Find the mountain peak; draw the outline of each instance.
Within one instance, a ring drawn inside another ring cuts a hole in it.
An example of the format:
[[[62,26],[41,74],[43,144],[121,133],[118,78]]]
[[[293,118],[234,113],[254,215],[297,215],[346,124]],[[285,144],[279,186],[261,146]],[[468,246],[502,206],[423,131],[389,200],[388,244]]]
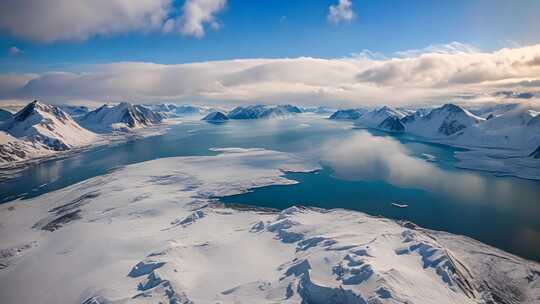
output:
[[[157,124],[161,122],[163,118],[161,114],[141,105],[136,105],[126,102],[122,102],[114,106],[105,105],[93,111],[89,112],[81,119],[81,123],[86,127],[97,132],[109,132],[111,129],[126,130]]]
[[[229,119],[224,113],[217,111],[210,113],[203,118],[202,119],[202,120],[207,121],[225,121]]]
[[[125,102],[121,102],[116,106],[123,107],[128,107],[132,105],[131,103],[127,102],[123,101]]]
[[[37,113],[39,114],[44,112],[54,116],[60,120],[64,121],[68,119],[67,115],[61,110],[55,106],[43,103],[37,100],[35,100],[27,105],[13,116],[13,120],[16,121],[21,122],[26,120],[34,114]]]
[[[440,108],[446,110],[453,113],[465,112],[465,109],[458,105],[452,104],[453,103],[449,103],[445,104]]]
[[[393,111],[393,109],[391,109],[391,108],[387,106],[384,106],[380,108],[376,111],[380,113],[381,112]]]
[[[72,147],[86,144],[94,139],[94,134],[81,128],[70,116],[57,107],[34,100],[18,112],[11,118],[1,125],[0,129],[8,133],[13,137],[25,139],[38,144],[50,150],[67,150]]]

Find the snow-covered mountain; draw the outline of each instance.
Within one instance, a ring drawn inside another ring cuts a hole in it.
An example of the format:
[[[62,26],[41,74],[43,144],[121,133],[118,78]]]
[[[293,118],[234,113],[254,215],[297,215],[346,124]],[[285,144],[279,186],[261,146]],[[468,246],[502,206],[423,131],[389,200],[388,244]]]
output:
[[[5,121],[7,120],[13,116],[13,113],[7,110],[1,109],[0,107],[0,122]]]
[[[64,105],[60,105],[59,108],[70,115],[71,117],[76,118],[81,117],[85,115],[90,112],[90,109],[88,107],[84,106],[78,106]]]
[[[468,110],[475,115],[478,116],[485,118],[495,117],[500,115],[511,110],[513,110],[519,107],[519,104],[511,103],[513,104],[499,104],[483,106],[470,107]]]
[[[206,107],[202,107],[189,105],[177,105],[173,108],[172,112],[173,112],[179,115],[186,114],[203,114],[207,112],[207,108]]]
[[[376,128],[385,120],[390,117],[395,117],[401,119],[407,115],[401,111],[385,106],[378,109],[371,111],[365,113],[358,118],[355,124],[363,126],[371,127]]]
[[[41,156],[47,155],[51,151],[43,148],[41,146],[34,143],[25,141],[14,137],[4,131],[0,131],[0,164],[2,165],[29,159]]]
[[[151,126],[161,123],[163,119],[163,115],[155,112],[144,106],[131,104],[126,102],[115,105],[105,105],[95,110],[88,113],[80,119],[80,124],[91,130],[98,132],[119,131],[127,131],[134,129]]]
[[[497,116],[478,124],[475,124],[472,128],[468,128],[457,140],[459,143],[474,146],[494,148],[525,149],[535,149],[540,143],[540,116],[538,112],[527,108],[517,107]]]
[[[326,106],[319,106],[317,107],[305,107],[301,108],[302,112],[306,113],[310,113],[322,115],[328,115],[336,111]]]
[[[256,105],[252,105],[250,106],[239,106],[230,111],[228,114],[229,119],[249,119],[272,118],[288,118],[303,112],[301,109],[295,106],[291,105],[280,105],[276,106]]]
[[[229,119],[224,113],[217,111],[216,112],[212,112],[202,118],[202,120],[207,121],[213,122],[224,121],[229,120]]]
[[[452,104],[446,104],[434,109],[426,115],[409,116],[402,120],[406,131],[407,132],[429,138],[438,138],[452,136],[464,132],[465,129],[470,128],[484,121],[483,118],[476,116],[460,106]]]
[[[389,116],[383,121],[379,124],[377,128],[393,132],[401,132],[405,131],[405,127],[404,125],[398,117],[394,116]]]
[[[145,104],[144,106],[150,109],[155,112],[160,114],[165,117],[175,118],[176,117],[180,117],[188,115],[203,115],[212,111],[210,108],[203,106],[184,105],[180,105],[169,103],[165,103],[161,104]]]
[[[341,110],[338,110],[333,113],[329,118],[329,119],[334,120],[354,120],[359,119],[362,114],[366,112],[365,110],[361,109],[345,109]]]
[[[404,132],[422,137],[426,139],[460,146],[505,149],[521,149],[528,150],[535,149],[540,143],[540,116],[538,112],[529,108],[525,108],[514,105],[491,106],[483,114],[490,115],[490,120],[475,115],[459,105],[451,104],[446,104],[428,112],[425,108],[403,117],[390,109],[386,107],[362,115],[358,120],[364,125],[387,131],[398,132]],[[376,123],[383,117],[387,117],[377,125]],[[494,113],[498,113],[495,117]]]
[[[540,265],[466,237],[421,228],[409,222],[401,222],[342,209],[327,210],[298,207],[277,211],[247,206],[224,206],[213,203],[213,198],[242,193],[258,187],[295,184],[285,176],[285,171],[308,172],[320,168],[317,164],[297,155],[260,149],[216,149],[219,155],[163,158],[127,166],[103,176],[98,176],[74,185],[33,198],[0,204],[2,250],[0,256],[0,303],[32,303],[53,304],[76,303],[261,303],[395,304],[401,303],[441,304],[540,303]]]
[[[263,111],[259,117],[260,118],[285,118],[293,116],[302,113],[301,109],[295,106],[291,105],[277,105],[279,106],[269,107],[264,111]]]
[[[0,125],[0,129],[14,137],[31,143],[35,145],[37,144],[43,148],[56,151],[63,151],[68,150],[74,147],[85,145],[90,143],[96,139],[96,134],[84,129],[67,114],[55,106],[42,103],[38,101],[34,101],[15,114],[14,116]]]
[[[261,114],[268,109],[267,108],[267,107],[263,105],[254,105],[250,106],[239,106],[230,111],[228,114],[229,119],[255,119],[260,118]]]

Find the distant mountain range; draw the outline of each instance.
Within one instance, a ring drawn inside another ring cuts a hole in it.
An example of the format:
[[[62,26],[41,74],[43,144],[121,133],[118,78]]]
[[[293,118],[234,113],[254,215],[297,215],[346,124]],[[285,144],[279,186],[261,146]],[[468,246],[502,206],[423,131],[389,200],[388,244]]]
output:
[[[262,105],[249,105],[245,106],[238,106],[227,113],[226,111],[212,111],[201,120],[208,121],[244,120],[263,119],[279,119],[290,118],[302,113],[305,113],[305,110],[293,105],[278,105],[274,106]],[[325,107],[320,107],[318,108],[309,108],[307,113],[319,114],[322,113],[329,114]]]
[[[328,118],[333,119],[346,119],[353,120],[356,126],[368,127],[391,132],[399,132],[411,134],[428,140],[461,146],[470,147],[517,149],[532,151],[540,146],[540,115],[536,111],[514,105],[508,105],[490,106],[485,109],[476,109],[474,112],[486,117],[476,115],[459,105],[451,104],[447,104],[433,109],[420,109],[413,111],[401,109],[394,109],[386,106],[370,111],[359,109],[338,110]]]
[[[6,163],[34,158],[91,144],[100,138],[100,134],[116,133],[120,134],[143,128],[158,125],[166,118],[187,117],[205,115],[202,120],[212,122],[221,122],[229,120],[276,119],[295,117],[302,113],[320,114],[329,112],[327,107],[303,108],[292,105],[257,105],[239,106],[228,112],[223,110],[207,107],[169,104],[135,105],[125,102],[114,105],[104,105],[94,110],[81,106],[53,106],[35,100],[13,115],[10,111],[0,110],[0,163]],[[385,131],[411,134],[425,140],[457,146],[472,148],[507,149],[520,152],[530,158],[540,158],[540,114],[536,111],[514,105],[498,105],[474,109],[474,113],[458,105],[447,104],[436,108],[428,109],[424,108],[413,110],[385,106],[371,111],[360,108],[335,111],[329,118],[339,120],[344,119],[353,121],[356,126],[374,128]]]
[[[302,110],[298,107],[291,105],[279,105],[275,106],[259,105],[251,105],[247,106],[241,106],[237,107],[230,111],[227,115],[229,119],[236,119],[240,120],[249,119],[274,118],[287,118],[302,113]]]
[[[162,122],[164,116],[143,106],[126,103],[121,103],[117,105],[105,105],[93,111],[85,107],[73,106],[54,106],[37,101],[33,101],[14,114],[3,109],[0,113],[4,119],[0,121],[0,163],[8,164],[13,162],[31,159],[38,157],[48,156],[60,151],[66,151],[91,144],[100,139],[98,133],[106,133],[115,131],[128,132],[134,129],[155,125]]]

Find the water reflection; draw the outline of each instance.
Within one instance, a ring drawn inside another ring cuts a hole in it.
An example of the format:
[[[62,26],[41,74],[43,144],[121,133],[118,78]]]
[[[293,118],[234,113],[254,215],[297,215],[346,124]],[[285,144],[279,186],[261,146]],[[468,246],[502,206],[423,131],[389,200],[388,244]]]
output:
[[[520,210],[524,212],[540,212],[540,205],[530,199],[536,196],[538,198],[539,192],[512,182],[508,179],[486,178],[486,176],[474,171],[454,169],[450,170],[441,168],[438,163],[422,159],[422,154],[416,156],[403,144],[393,137],[374,136],[366,131],[362,130],[346,138],[326,141],[321,150],[321,161],[326,165],[332,168],[336,177],[347,180],[369,181],[376,180],[381,180],[398,187],[419,189],[455,198],[457,202],[466,202],[478,204],[488,204],[499,209],[515,207],[516,201],[527,202]]]
[[[21,195],[32,197],[108,172],[111,168],[164,157],[195,155],[213,155],[217,153],[208,149],[215,147],[263,148],[300,154],[323,162],[325,168],[317,174],[294,174],[290,177],[299,181],[297,185],[262,188],[225,201],[258,205],[283,209],[295,203],[326,208],[343,207],[392,218],[410,220],[424,227],[463,234],[523,256],[540,260],[540,203],[540,182],[506,177],[496,177],[491,174],[455,168],[454,149],[445,146],[422,143],[400,136],[391,136],[377,131],[352,129],[350,123],[323,119],[299,117],[291,120],[231,121],[218,125],[201,122],[186,122],[173,127],[163,135],[93,149],[65,159],[49,161],[24,171],[20,178],[0,184],[0,203]],[[409,204],[409,208],[394,208],[391,202],[402,201]]]
[[[348,138],[341,140],[327,142],[323,148],[322,161],[333,169],[338,177],[349,180],[382,180],[396,186],[421,189],[432,192],[444,193],[448,195],[457,195],[461,199],[476,200],[486,194],[486,185],[483,179],[476,175],[458,171],[445,171],[427,161],[411,156],[408,150],[396,140],[389,137],[374,137],[366,131],[361,131]]]

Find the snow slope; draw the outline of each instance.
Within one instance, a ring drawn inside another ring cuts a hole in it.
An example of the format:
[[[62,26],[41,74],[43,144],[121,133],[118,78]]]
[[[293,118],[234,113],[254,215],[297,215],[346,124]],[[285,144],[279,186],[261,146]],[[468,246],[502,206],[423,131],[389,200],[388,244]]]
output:
[[[406,116],[404,112],[385,106],[378,109],[365,113],[358,118],[355,124],[359,126],[364,126],[376,128],[385,120],[389,117],[396,117],[400,119]]]
[[[13,113],[7,110],[1,109],[0,107],[0,122],[5,121],[7,120],[13,116]]]
[[[377,128],[393,132],[401,132],[405,131],[405,127],[401,120],[398,117],[394,116],[389,116],[379,124]]]
[[[163,120],[163,116],[144,106],[138,105],[134,105],[124,102],[117,105],[105,105],[87,114],[80,119],[80,124],[89,129],[97,132],[126,131],[139,128],[146,127],[158,124]]]
[[[251,188],[274,184],[294,184],[283,176],[283,170],[310,172],[319,166],[294,155],[266,150],[230,148],[216,150],[222,154],[211,156],[166,158],[128,166],[108,174],[32,199],[0,205],[1,238],[0,302],[6,303],[355,303],[537,303],[540,299],[540,264],[517,257],[465,237],[422,229],[410,223],[403,223],[346,210],[324,210],[292,207],[281,212],[244,206],[226,207],[214,204],[213,197],[244,192]]]
[[[366,111],[359,109],[346,109],[342,110],[338,110],[333,113],[329,118],[329,119],[336,120],[355,120],[359,118],[362,114],[366,112]]]
[[[51,151],[47,149],[43,149],[38,145],[18,139],[12,136],[5,132],[0,131],[0,164],[12,164],[16,162],[49,154]]]
[[[219,121],[225,121],[230,119],[224,114],[222,112],[216,111],[217,112],[212,112],[202,118],[203,119],[201,120],[214,122]]]
[[[301,108],[301,111],[304,113],[311,113],[321,115],[328,115],[333,113],[336,111],[331,108],[327,106],[320,106],[316,107],[305,107]]]
[[[40,145],[42,149],[47,149],[57,151],[64,151],[76,147],[89,144],[97,139],[95,134],[83,128],[68,115],[57,107],[50,105],[44,104],[38,101],[34,101],[15,114],[14,116],[0,125],[0,129],[14,137],[31,143],[34,145]]]
[[[249,106],[240,106],[233,109],[228,114],[229,119],[250,119],[273,118],[288,118],[296,115],[303,112],[302,110],[295,106],[289,105],[265,106],[267,105],[251,105]]]
[[[90,109],[88,107],[84,106],[60,105],[59,108],[71,116],[71,117],[76,118],[81,117],[85,115],[90,112]]]
[[[475,115],[478,116],[485,118],[495,117],[505,113],[506,112],[515,109],[519,107],[519,104],[512,103],[510,104],[503,104],[487,105],[472,107],[468,108],[469,111]]]
[[[452,104],[446,104],[438,108],[433,109],[429,114],[411,119],[405,119],[403,122],[407,132],[429,138],[447,138],[448,136],[457,135],[461,132],[478,124],[485,119],[476,116],[460,106]]]
[[[540,116],[537,111],[515,105],[490,106],[485,110],[477,107],[476,112],[491,116],[487,119],[477,116],[460,106],[452,104],[447,104],[440,107],[433,109],[426,114],[426,109],[422,109],[403,117],[392,113],[392,109],[385,107],[365,114],[358,119],[356,124],[392,132],[400,132],[413,135],[422,140],[465,148],[470,150],[454,153],[459,162],[456,166],[462,168],[492,172],[501,175],[508,175],[531,179],[540,179],[540,164],[537,158],[531,157],[540,145]]]
[[[534,150],[540,143],[540,117],[537,112],[530,109],[518,107],[476,125],[472,128],[466,130],[463,135],[458,140],[459,143],[474,146],[494,148],[521,149]]]
[[[180,105],[169,103],[165,103],[163,104],[144,104],[145,107],[150,109],[155,112],[159,113],[164,116],[173,118],[176,117],[180,117],[188,115],[202,115],[209,112],[211,110],[207,107],[196,106],[190,105]]]

